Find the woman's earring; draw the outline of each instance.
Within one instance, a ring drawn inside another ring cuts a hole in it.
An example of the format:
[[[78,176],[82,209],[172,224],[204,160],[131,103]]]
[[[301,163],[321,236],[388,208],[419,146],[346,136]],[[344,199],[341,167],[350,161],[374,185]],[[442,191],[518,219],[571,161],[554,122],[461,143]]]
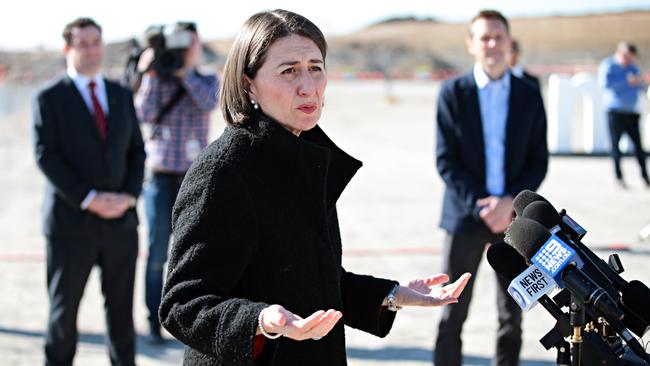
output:
[[[259,106],[256,101],[251,99],[251,103],[253,106],[253,108],[257,110],[258,108],[259,110]]]

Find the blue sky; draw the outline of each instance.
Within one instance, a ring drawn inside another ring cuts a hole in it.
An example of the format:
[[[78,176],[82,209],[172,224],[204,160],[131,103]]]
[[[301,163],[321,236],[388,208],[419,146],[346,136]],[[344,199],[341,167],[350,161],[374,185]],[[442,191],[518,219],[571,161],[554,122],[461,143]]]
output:
[[[195,20],[204,39],[226,38],[234,36],[245,19],[257,11],[269,9],[282,8],[300,13],[316,23],[326,35],[350,32],[382,19],[395,16],[433,17],[445,21],[464,22],[480,9],[491,8],[500,10],[508,17],[528,17],[544,15],[568,15],[636,9],[650,10],[650,0],[591,0],[587,1],[563,0],[530,1],[514,0],[488,1],[468,0],[381,0],[367,1],[341,0],[319,1],[291,0],[225,0],[215,1],[179,0],[140,1],[136,0],[106,0],[102,1],[82,0],[39,1],[35,0],[9,0],[11,5],[6,4],[0,15],[0,49],[28,49],[38,47],[57,49],[62,47],[61,31],[65,23],[79,16],[91,16],[103,26],[105,40],[110,42],[140,36],[149,25],[173,23],[178,20]]]

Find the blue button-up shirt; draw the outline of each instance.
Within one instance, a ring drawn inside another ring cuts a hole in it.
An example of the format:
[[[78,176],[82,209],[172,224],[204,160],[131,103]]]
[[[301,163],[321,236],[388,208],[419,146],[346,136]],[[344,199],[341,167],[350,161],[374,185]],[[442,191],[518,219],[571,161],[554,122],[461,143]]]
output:
[[[615,58],[612,56],[601,62],[598,69],[599,82],[604,89],[604,106],[607,111],[636,112],[639,92],[643,87],[643,85],[630,85],[627,80],[628,74],[639,75],[640,71],[636,65],[632,64],[626,67],[616,62]]]
[[[489,194],[501,197],[505,192],[505,160],[506,126],[509,107],[510,83],[510,72],[506,70],[503,76],[497,80],[491,80],[479,64],[475,64],[473,73],[477,86],[483,133],[485,153],[486,183],[486,188]]]

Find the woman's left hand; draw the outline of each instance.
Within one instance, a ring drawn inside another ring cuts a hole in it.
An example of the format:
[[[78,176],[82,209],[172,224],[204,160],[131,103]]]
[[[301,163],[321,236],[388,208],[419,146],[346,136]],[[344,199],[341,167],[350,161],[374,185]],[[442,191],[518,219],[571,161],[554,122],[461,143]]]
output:
[[[445,286],[433,289],[430,287],[448,282],[450,277],[445,274],[438,274],[430,276],[426,278],[411,280],[407,286],[399,286],[396,291],[395,296],[395,301],[397,306],[441,306],[458,302],[458,298],[467,284],[471,277],[471,273],[465,273],[459,279],[452,283]]]

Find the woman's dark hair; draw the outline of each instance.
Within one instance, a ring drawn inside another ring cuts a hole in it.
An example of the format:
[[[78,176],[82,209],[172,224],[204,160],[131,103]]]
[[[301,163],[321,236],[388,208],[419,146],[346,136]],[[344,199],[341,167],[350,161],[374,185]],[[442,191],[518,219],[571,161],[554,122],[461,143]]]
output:
[[[220,101],[224,118],[229,125],[243,125],[249,122],[254,111],[243,76],[254,79],[258,71],[265,61],[268,50],[273,43],[279,39],[295,34],[312,40],[322,53],[323,60],[325,60],[327,49],[327,43],[319,28],[303,16],[286,10],[276,9],[255,14],[246,21],[231,48],[226,61],[220,95]]]
[[[72,39],[72,32],[73,28],[79,28],[94,27],[98,29],[101,33],[102,29],[93,19],[89,18],[78,18],[73,21],[67,24],[64,28],[63,34],[62,35],[65,41],[66,45],[71,45]]]

